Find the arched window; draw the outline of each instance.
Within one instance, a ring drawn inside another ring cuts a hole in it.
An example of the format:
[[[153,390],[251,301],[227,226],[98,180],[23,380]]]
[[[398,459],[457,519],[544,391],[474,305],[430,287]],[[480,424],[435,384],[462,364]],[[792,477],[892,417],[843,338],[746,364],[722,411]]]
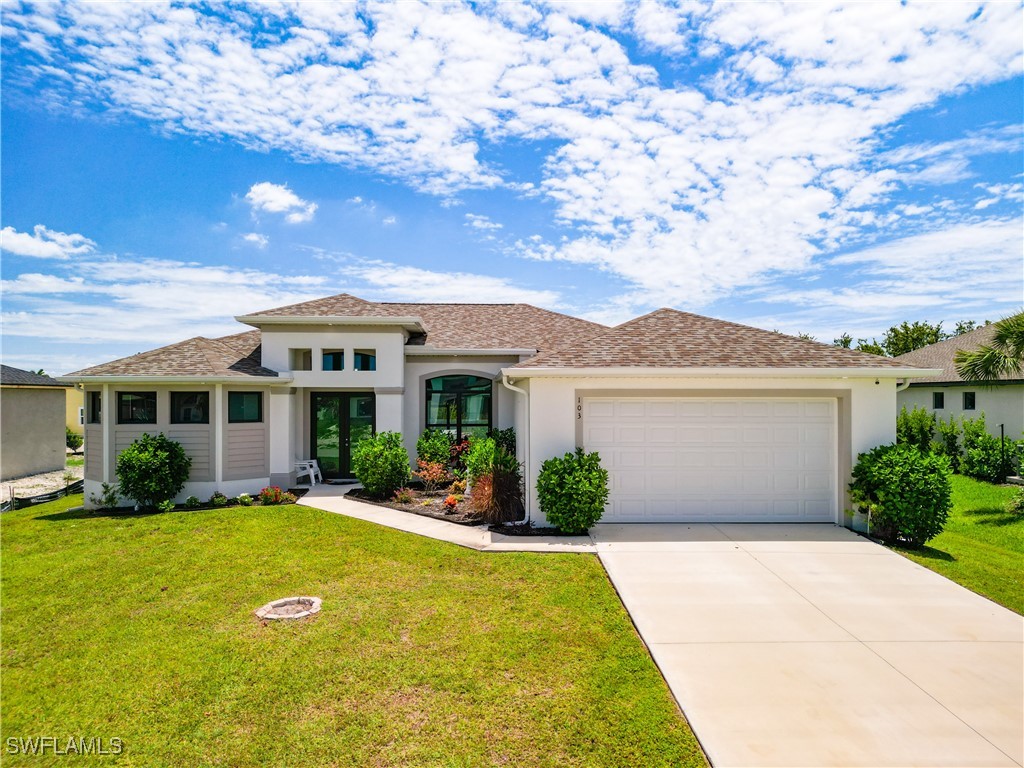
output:
[[[491,417],[492,379],[470,375],[447,375],[426,380],[426,428],[446,430],[458,440],[473,435],[485,435],[492,425]]]

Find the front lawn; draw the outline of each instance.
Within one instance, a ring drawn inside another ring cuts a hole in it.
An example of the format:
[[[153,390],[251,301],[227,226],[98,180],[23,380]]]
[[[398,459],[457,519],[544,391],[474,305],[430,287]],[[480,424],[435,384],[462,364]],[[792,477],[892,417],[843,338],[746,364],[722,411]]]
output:
[[[642,765],[705,766],[704,757],[594,555],[483,554],[298,505],[172,512],[164,515],[107,517],[63,510],[81,502],[80,496],[2,515],[2,744],[10,737],[119,737],[124,743],[123,765]],[[323,597],[323,612],[306,621],[261,623],[252,612],[269,600],[294,595]],[[5,749],[4,765],[19,764]]]
[[[997,602],[1018,613],[1024,614],[1024,516],[1007,513],[1004,506],[1016,489],[1012,486],[998,486],[957,475],[953,475],[953,509],[944,531],[919,550],[898,549],[902,554],[962,585]]]

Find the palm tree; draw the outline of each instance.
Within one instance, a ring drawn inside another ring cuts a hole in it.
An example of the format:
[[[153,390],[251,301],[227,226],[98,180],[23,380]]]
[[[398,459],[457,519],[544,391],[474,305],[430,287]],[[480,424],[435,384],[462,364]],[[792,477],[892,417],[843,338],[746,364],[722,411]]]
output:
[[[1019,376],[1024,370],[1024,311],[1001,320],[994,324],[994,332],[990,345],[983,345],[974,350],[959,350],[956,354],[954,360],[957,371],[964,380],[974,382],[992,381],[1004,376]]]

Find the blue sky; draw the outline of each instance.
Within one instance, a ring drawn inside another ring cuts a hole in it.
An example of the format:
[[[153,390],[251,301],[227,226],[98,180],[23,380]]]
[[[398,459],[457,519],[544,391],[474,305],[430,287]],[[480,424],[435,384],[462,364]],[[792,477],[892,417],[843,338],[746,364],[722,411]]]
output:
[[[4,363],[61,373],[197,335],[216,336],[240,330],[233,315],[345,291],[370,299],[410,301],[525,301],[610,324],[667,305],[785,332],[809,332],[825,343],[844,332],[868,338],[903,320],[997,319],[1024,305],[1023,9],[1019,3],[510,3],[282,3],[272,4],[4,4],[2,20],[2,298]]]

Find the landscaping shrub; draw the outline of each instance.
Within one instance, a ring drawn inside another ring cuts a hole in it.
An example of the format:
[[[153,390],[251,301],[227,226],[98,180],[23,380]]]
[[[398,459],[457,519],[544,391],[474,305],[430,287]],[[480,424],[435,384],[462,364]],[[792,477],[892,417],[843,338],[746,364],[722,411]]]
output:
[[[498,448],[505,450],[508,454],[516,456],[516,435],[514,427],[509,427],[505,429],[492,429],[488,431],[487,437],[492,438],[495,442]]]
[[[396,432],[382,432],[361,441],[352,454],[353,471],[367,493],[376,498],[383,499],[393,494],[395,490],[406,485],[411,477],[408,455],[404,447],[401,434]]]
[[[173,501],[169,499],[156,503],[156,509],[160,512],[164,513],[173,512],[175,508],[175,505]]]
[[[465,458],[470,446],[470,439],[465,436],[462,440],[453,442],[450,449],[450,464],[456,474],[465,471]]]
[[[188,479],[192,462],[180,444],[161,434],[154,436],[144,434],[121,452],[116,461],[116,474],[120,480],[120,494],[144,506],[153,507],[165,500],[172,499],[181,491]]]
[[[960,471],[962,475],[989,482],[1001,482],[1003,478],[1002,458],[1000,440],[989,434],[986,427],[984,413],[974,419],[964,418],[962,422],[963,438],[963,453],[960,463]],[[1007,449],[1006,454],[1008,458],[1012,449]]]
[[[450,510],[454,510],[458,504],[459,500],[455,495],[450,495],[445,498],[443,504]]]
[[[424,483],[424,491],[429,494],[435,493],[440,487],[446,484],[450,481],[452,476],[444,464],[437,462],[428,462],[421,459],[417,459],[418,470],[412,473]]]
[[[910,445],[924,451],[930,451],[936,423],[936,416],[925,409],[917,406],[910,412],[904,405],[897,418],[896,431],[897,443]]]
[[[94,494],[90,495],[89,500],[97,509],[112,509],[117,507],[119,499],[118,489],[117,485],[104,482],[101,485],[101,493],[98,495]]]
[[[236,499],[239,505],[247,507],[253,505],[254,501],[251,495],[246,493],[241,493]]]
[[[524,515],[521,466],[514,456],[499,447],[495,454],[491,472],[480,475],[475,481],[470,499],[470,506],[474,513],[487,523],[496,524],[511,522],[521,519]]]
[[[1017,489],[1012,497],[1006,502],[1006,510],[1008,513],[1020,515],[1024,516],[1024,487],[1022,487]]]
[[[586,454],[578,447],[574,453],[567,453],[562,457],[555,457],[543,462],[537,482],[538,497],[541,510],[553,525],[568,533],[583,533],[601,518],[608,495],[608,472],[602,467],[597,452]]]
[[[76,454],[84,443],[84,437],[76,432],[75,432],[68,427],[66,427],[66,447]]]
[[[190,495],[185,501],[184,504],[185,508],[190,509],[197,509],[203,505],[200,499],[194,495]]]
[[[466,474],[471,484],[475,483],[477,478],[492,471],[494,464],[497,447],[494,439],[487,437],[483,438],[475,437],[470,440],[468,450],[465,455],[465,462]]]
[[[428,463],[435,463],[447,466],[451,461],[451,450],[454,438],[446,431],[442,430],[426,429],[416,443],[417,456],[418,460]]]
[[[284,499],[284,493],[279,486],[269,486],[262,489],[259,494],[259,500],[261,505],[277,505],[283,503]]]
[[[209,504],[213,507],[222,507],[228,505],[229,499],[226,495],[219,491],[215,491],[209,500]]]
[[[916,549],[942,531],[951,507],[951,485],[949,465],[945,457],[921,451],[907,445],[898,444],[878,447],[859,456],[853,471],[853,480],[849,486],[852,503],[862,512],[870,514],[871,532],[888,543],[899,543]]]
[[[411,489],[402,487],[396,490],[392,498],[396,503],[405,504],[411,503],[414,499],[413,491]]]
[[[960,472],[961,449],[959,440],[960,434],[960,427],[955,417],[950,416],[948,422],[941,419],[937,419],[936,428],[940,439],[934,446],[936,452],[946,457],[950,463],[951,470],[956,473]]]
[[[449,489],[452,494],[464,494],[467,489],[467,481],[464,479],[457,479],[452,481]]]

